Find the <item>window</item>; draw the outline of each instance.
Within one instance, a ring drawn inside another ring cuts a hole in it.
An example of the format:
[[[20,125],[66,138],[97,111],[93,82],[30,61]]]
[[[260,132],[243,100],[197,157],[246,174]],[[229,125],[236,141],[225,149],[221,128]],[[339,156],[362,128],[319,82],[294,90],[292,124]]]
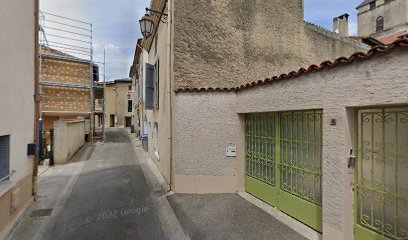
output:
[[[159,159],[159,136],[158,127],[158,123],[154,123],[154,140],[155,144],[154,148],[154,152],[157,159],[158,161]]]
[[[4,136],[0,136],[0,179],[7,180],[9,179],[10,169],[10,136],[8,135]]]
[[[129,91],[133,90],[132,89],[132,85],[129,85],[128,88]]]
[[[132,100],[128,100],[128,112],[132,112]]]
[[[145,90],[145,109],[149,110],[153,110],[154,108],[154,71],[155,67],[152,65],[146,63],[146,71]]]
[[[381,16],[379,16],[376,20],[376,31],[379,32],[384,30],[384,18]]]
[[[385,2],[386,4],[391,2],[393,0],[385,0]]]
[[[376,2],[374,1],[370,3],[370,10],[374,9],[376,6]]]
[[[154,98],[154,106],[157,110],[159,107],[159,92],[160,74],[160,64],[159,59],[158,59],[155,65],[155,74],[154,91],[155,89]]]

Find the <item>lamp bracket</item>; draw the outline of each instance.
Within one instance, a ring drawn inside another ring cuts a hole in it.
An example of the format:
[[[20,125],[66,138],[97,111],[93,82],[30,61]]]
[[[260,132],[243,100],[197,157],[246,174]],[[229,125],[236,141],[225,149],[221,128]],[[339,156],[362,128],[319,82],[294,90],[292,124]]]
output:
[[[151,16],[155,16],[159,18],[162,23],[167,23],[164,21],[167,21],[168,15],[167,13],[166,15],[166,13],[154,10],[153,9],[145,8],[147,14],[149,14]]]

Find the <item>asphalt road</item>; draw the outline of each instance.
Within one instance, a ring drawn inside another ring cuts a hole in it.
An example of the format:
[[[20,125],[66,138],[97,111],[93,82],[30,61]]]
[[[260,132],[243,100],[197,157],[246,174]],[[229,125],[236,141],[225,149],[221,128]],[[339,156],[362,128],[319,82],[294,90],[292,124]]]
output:
[[[155,207],[140,164],[136,158],[126,130],[115,129],[107,132],[107,142],[103,144],[97,144],[86,149],[80,154],[77,160],[65,166],[58,166],[49,169],[41,179],[39,187],[39,199],[9,239],[21,240],[26,239],[56,240],[107,239],[121,240],[146,239],[166,239]],[[52,208],[50,216],[34,217],[29,216],[36,210],[43,210]]]

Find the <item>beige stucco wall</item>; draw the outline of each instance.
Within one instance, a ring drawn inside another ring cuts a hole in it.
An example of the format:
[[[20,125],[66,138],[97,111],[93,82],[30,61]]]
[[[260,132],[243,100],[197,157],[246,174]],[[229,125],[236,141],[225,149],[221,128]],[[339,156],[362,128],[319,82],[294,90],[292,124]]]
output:
[[[158,33],[155,38],[157,38],[157,50],[156,48],[155,39],[149,52],[144,51],[143,58],[143,67],[147,61],[150,64],[154,65],[158,59],[160,63],[159,72],[160,70],[159,89],[159,109],[148,110],[144,109],[142,111],[142,119],[146,119],[150,127],[147,129],[149,145],[149,152],[152,159],[156,164],[167,182],[170,183],[170,163],[171,159],[170,142],[170,88],[170,82],[168,76],[168,28],[168,24],[161,23],[158,29]],[[154,123],[158,123],[158,140],[154,131],[154,130]],[[156,141],[158,141],[158,153],[155,148]],[[143,79],[145,79],[145,69],[143,72]],[[143,87],[146,87],[145,83],[143,83]],[[145,100],[145,91],[143,96]]]
[[[85,143],[85,124],[84,120],[60,120],[55,122],[54,123],[54,160],[55,164],[66,164],[78,151]]]
[[[323,109],[323,240],[353,240],[353,197],[352,184],[354,172],[347,168],[348,150],[353,147],[354,120],[352,111],[353,107],[402,104],[408,105],[408,86],[407,82],[408,68],[408,50],[401,50],[374,59],[302,76],[236,92],[186,93],[178,93],[175,100],[174,159],[176,165],[175,192],[231,192],[244,190],[244,117],[243,113],[314,109]],[[238,146],[238,156],[234,158],[225,158],[225,149],[229,141]],[[337,119],[337,126],[330,126],[331,119]]]
[[[0,35],[0,73],[0,101],[1,105],[0,110],[1,121],[0,128],[0,136],[6,135],[10,135],[10,170],[16,170],[16,172],[7,183],[0,183],[0,239],[11,226],[10,225],[21,211],[22,207],[26,204],[31,197],[32,188],[31,183],[34,157],[27,156],[27,144],[34,142],[34,101],[33,97],[34,93],[34,53],[35,49],[34,14],[35,10],[34,1],[25,1],[3,0],[0,3],[0,15],[2,19],[0,22],[0,27],[3,31]],[[19,189],[17,196],[21,201],[16,211],[11,211],[9,199],[11,192]]]
[[[174,2],[175,7],[174,24],[174,75],[175,89],[185,87],[193,88],[212,87],[235,87],[250,82],[283,73],[288,71],[345,55],[349,55],[358,50],[365,49],[355,41],[340,42],[337,34],[320,34],[319,29],[304,23],[303,10],[303,0],[278,0],[274,1],[260,0],[234,1],[236,0],[206,1],[179,0]]]
[[[394,0],[389,3],[385,4],[385,0],[376,0],[376,8],[372,10],[369,9],[369,5],[364,6],[358,9],[358,36],[368,36],[379,37],[397,32],[403,29],[408,29],[408,0]],[[376,19],[380,16],[384,17],[384,32],[376,33]],[[394,30],[390,30],[394,28]]]
[[[131,117],[133,112],[128,112],[128,100],[132,100],[132,90],[129,90],[129,86],[132,86],[132,83],[130,81],[127,83],[119,82],[115,83],[111,83],[106,86],[106,121],[105,126],[110,128],[111,124],[110,120],[111,122],[110,116],[111,114],[115,115],[115,127],[125,127],[125,117]],[[130,98],[129,99],[128,94],[130,94]]]

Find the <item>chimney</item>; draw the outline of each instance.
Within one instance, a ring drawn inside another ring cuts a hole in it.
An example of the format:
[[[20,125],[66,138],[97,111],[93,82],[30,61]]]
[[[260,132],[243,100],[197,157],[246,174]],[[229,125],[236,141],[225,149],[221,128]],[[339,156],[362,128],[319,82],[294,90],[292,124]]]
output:
[[[344,14],[340,16],[333,19],[333,31],[340,34],[344,36],[348,36],[349,26],[348,22],[349,14]]]

